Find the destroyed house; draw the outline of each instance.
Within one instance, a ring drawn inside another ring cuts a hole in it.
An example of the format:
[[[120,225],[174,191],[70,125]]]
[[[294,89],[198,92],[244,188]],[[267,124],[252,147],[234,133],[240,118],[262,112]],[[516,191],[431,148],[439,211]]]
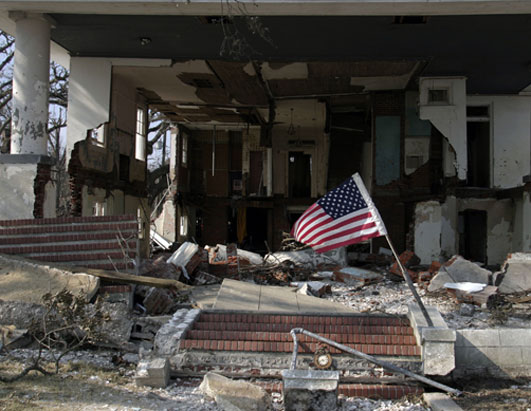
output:
[[[423,263],[457,254],[490,265],[500,264],[510,251],[531,251],[531,76],[529,50],[531,3],[519,1],[419,1],[383,2],[362,0],[326,2],[302,1],[83,1],[40,2],[19,0],[0,3],[0,28],[16,36],[13,117],[10,153],[1,156],[2,186],[1,219],[54,217],[55,185],[47,155],[46,116],[47,65],[50,57],[70,70],[67,139],[67,155],[71,213],[77,216],[135,214],[171,241],[194,239],[201,244],[236,242],[256,252],[279,248],[283,235],[302,212],[318,198],[357,171],[362,176],[398,250],[413,249]],[[158,218],[152,220],[148,202],[147,137],[147,109],[156,110],[173,122],[168,190]],[[386,240],[374,239],[371,246],[377,250]]]

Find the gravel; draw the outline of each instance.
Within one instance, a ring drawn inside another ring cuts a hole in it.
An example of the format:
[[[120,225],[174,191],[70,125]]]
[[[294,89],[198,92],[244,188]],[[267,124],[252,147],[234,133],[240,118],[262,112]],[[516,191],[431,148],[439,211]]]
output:
[[[489,328],[494,326],[512,328],[526,328],[531,327],[531,305],[514,305],[500,314],[500,310],[479,307],[468,304],[457,304],[447,293],[430,293],[414,284],[424,304],[437,307],[448,326],[455,329],[476,328],[480,329]],[[332,292],[322,297],[346,305],[358,312],[365,313],[382,313],[396,315],[407,315],[407,305],[415,303],[414,297],[405,282],[396,282],[386,279],[379,283],[362,286],[358,286],[330,281]]]

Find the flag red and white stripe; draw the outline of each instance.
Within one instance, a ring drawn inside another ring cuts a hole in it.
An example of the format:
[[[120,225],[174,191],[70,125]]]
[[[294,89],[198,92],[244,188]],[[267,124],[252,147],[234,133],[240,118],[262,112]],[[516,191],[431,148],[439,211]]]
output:
[[[291,235],[298,241],[310,245],[316,252],[325,252],[340,247],[360,242],[375,237],[382,236],[387,234],[385,226],[364,185],[360,175],[356,173],[337,188],[329,192],[306,210],[296,222],[291,231]]]

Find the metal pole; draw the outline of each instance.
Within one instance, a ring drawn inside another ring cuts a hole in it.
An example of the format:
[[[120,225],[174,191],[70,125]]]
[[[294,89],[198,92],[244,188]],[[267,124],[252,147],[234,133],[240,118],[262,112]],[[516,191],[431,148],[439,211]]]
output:
[[[423,304],[421,299],[417,292],[409,275],[403,266],[389,237],[386,233],[385,237],[388,243],[395,258],[404,278],[418,305],[428,324],[428,326],[433,327],[433,323],[424,305]]]
[[[408,370],[398,367],[393,364],[380,360],[372,356],[356,350],[349,347],[313,333],[301,328],[293,328],[290,333],[294,341],[294,345],[292,357],[291,368],[293,371],[296,367],[296,363],[298,348],[298,342],[296,334],[300,333],[316,339],[336,348],[342,351],[344,351],[390,370],[394,372],[400,373],[434,387],[458,396],[462,394],[462,392],[458,390],[432,380],[420,375],[414,373]]]

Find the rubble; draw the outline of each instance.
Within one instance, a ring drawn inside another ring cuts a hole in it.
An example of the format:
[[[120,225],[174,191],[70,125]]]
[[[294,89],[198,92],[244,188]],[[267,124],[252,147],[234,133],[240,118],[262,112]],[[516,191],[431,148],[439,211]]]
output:
[[[168,359],[164,358],[154,358],[156,359],[142,360],[138,363],[135,379],[135,383],[140,386],[147,386],[159,388],[165,388],[168,384],[170,377],[170,364]]]
[[[103,334],[103,342],[111,345],[117,347],[128,349],[127,345],[130,339],[133,322],[127,305],[123,303],[115,303],[103,302],[103,311],[110,316],[108,320],[102,323],[101,327],[98,331]],[[93,305],[88,305],[88,309],[92,309]]]
[[[293,282],[289,284],[293,287],[297,287],[297,293],[310,296],[315,296],[320,297],[330,292],[332,287],[328,284],[318,281],[310,281],[308,282]]]
[[[237,255],[241,260],[245,264],[259,265],[263,264],[264,260],[259,254],[237,248]],[[215,247],[205,247],[209,252],[209,254],[212,253],[211,262],[227,261],[227,246],[218,243]]]
[[[276,264],[288,261],[303,267],[312,268],[320,268],[330,266],[346,266],[347,264],[346,252],[344,248],[340,248],[323,253],[318,253],[308,247],[307,249],[294,251],[281,251],[269,254],[265,257],[265,262]]]
[[[190,279],[190,275],[201,262],[201,255],[199,245],[188,242],[184,242],[177,250],[166,262],[172,264],[182,270],[182,274],[188,279]]]
[[[265,411],[271,409],[271,397],[263,388],[245,381],[237,380],[233,380],[212,372],[208,372],[205,376],[199,388],[202,393],[208,397],[213,398],[221,409],[227,411]]]
[[[452,283],[468,282],[488,284],[492,274],[489,270],[482,268],[476,264],[467,260],[460,256],[454,256],[449,261],[442,265],[437,274],[432,279],[428,288],[429,292],[437,291],[443,289],[445,283],[454,282]]]
[[[357,283],[361,282],[363,286],[364,285],[378,282],[382,281],[383,277],[380,273],[373,271],[368,270],[355,267],[345,267],[335,271],[334,270],[332,279],[336,281],[348,283]]]
[[[502,267],[501,273],[496,278],[496,284],[499,288],[499,292],[503,294],[517,293],[520,292],[531,291],[531,253],[513,253],[508,256]]]

